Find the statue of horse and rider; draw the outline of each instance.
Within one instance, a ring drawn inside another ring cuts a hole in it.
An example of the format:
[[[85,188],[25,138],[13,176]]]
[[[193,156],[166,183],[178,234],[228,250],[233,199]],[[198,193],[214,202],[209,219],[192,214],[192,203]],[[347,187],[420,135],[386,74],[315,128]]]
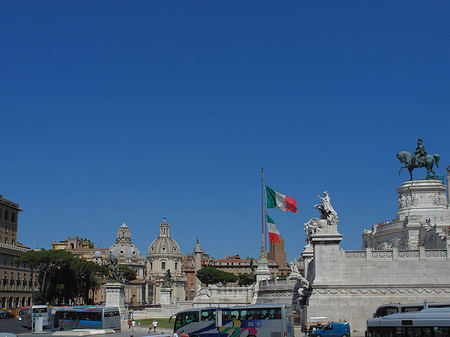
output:
[[[419,138],[415,152],[412,154],[407,151],[402,151],[397,153],[397,157],[401,163],[405,163],[405,165],[400,168],[399,173],[400,174],[403,168],[407,168],[409,171],[411,180],[413,180],[412,173],[413,169],[425,167],[427,170],[427,177],[431,172],[436,175],[433,169],[433,166],[435,163],[437,168],[439,163],[440,158],[439,154],[428,155],[422,143],[422,139]]]

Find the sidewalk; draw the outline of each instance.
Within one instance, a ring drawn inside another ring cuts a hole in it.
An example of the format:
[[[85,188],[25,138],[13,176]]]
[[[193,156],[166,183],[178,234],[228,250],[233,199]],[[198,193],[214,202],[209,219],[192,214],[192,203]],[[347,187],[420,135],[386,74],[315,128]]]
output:
[[[122,334],[126,334],[130,336],[132,335],[135,337],[145,336],[149,336],[163,334],[172,334],[172,330],[170,329],[157,327],[155,332],[153,332],[153,327],[152,329],[150,333],[149,334],[148,326],[139,326],[137,323],[134,331],[128,327],[128,322],[123,322],[121,325],[121,332]]]

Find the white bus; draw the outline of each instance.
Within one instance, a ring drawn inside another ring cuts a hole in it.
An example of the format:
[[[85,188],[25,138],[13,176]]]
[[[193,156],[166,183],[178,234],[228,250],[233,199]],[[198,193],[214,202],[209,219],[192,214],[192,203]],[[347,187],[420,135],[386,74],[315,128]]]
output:
[[[414,312],[397,313],[367,320],[367,326],[366,337],[413,337],[417,336],[424,337],[450,337],[450,308],[429,308]]]
[[[182,311],[176,314],[174,326],[174,330],[179,336],[182,331],[187,333],[190,337],[294,337],[294,330],[292,322],[292,313],[286,309],[285,304],[269,304],[265,305],[253,305],[242,307],[216,308],[208,308],[190,309]]]
[[[19,311],[19,315],[21,318],[22,326],[32,329],[34,322],[33,324],[34,319],[38,317],[42,317],[43,319],[43,327],[47,327],[49,323],[48,305],[34,305],[30,307],[22,307]]]
[[[396,303],[391,303],[382,305],[378,307],[373,316],[374,318],[381,317],[392,314],[396,313],[411,312],[416,312],[428,308],[443,308],[450,307],[450,302],[423,302],[421,303],[406,304]]]

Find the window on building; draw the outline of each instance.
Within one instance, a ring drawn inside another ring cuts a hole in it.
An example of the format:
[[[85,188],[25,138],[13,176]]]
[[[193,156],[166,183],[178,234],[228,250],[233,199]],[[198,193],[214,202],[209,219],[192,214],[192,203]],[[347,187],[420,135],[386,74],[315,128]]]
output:
[[[9,211],[5,210],[4,215],[4,220],[8,220],[8,212]]]
[[[161,262],[161,269],[164,270],[166,269],[166,262],[162,261],[164,262]]]
[[[9,227],[5,226],[5,233],[8,233],[8,228]]]
[[[154,269],[152,267],[152,262],[150,262],[150,270]]]
[[[178,264],[179,263],[175,262],[175,270],[179,269],[178,268]]]
[[[9,243],[8,242],[7,238],[5,238],[4,241],[5,244]]]
[[[17,219],[16,218],[16,214],[13,212],[11,216],[11,220],[14,224],[15,223]]]
[[[11,241],[12,246],[13,245],[15,245],[15,240],[13,238]]]

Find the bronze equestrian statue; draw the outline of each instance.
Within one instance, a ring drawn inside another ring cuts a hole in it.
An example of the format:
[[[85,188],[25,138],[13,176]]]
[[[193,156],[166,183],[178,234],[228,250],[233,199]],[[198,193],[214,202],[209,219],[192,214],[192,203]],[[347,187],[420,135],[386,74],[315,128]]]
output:
[[[422,143],[422,139],[419,137],[417,147],[414,153],[412,154],[407,151],[402,151],[396,154],[397,157],[401,163],[405,163],[405,165],[400,168],[399,173],[400,174],[403,168],[408,168],[410,175],[410,180],[413,180],[412,173],[413,169],[425,167],[427,170],[427,177],[431,171],[435,175],[436,175],[433,169],[434,162],[437,168],[439,163],[440,158],[439,154],[429,155],[426,152],[424,147]]]

